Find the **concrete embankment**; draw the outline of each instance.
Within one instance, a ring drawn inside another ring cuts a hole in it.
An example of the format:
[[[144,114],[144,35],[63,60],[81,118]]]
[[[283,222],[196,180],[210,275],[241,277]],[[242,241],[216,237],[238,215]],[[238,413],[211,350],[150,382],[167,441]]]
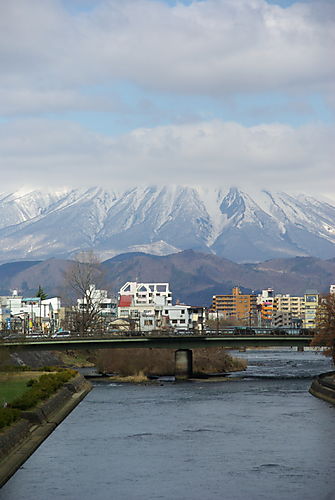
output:
[[[0,487],[4,485],[7,481],[49,435],[62,421],[79,403],[91,389],[91,385],[80,375],[78,375],[66,383],[53,395],[47,400],[41,403],[35,408],[29,411],[22,412],[22,418],[16,423],[0,432]]]
[[[328,372],[315,377],[309,390],[311,394],[332,404],[335,404],[335,371],[331,371],[333,372]]]

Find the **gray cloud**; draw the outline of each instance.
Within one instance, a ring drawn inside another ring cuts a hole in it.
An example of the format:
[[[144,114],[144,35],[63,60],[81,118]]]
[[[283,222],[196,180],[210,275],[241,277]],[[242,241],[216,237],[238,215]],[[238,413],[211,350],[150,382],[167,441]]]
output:
[[[7,182],[2,183],[2,190],[10,189],[29,184],[45,187],[104,185],[110,187],[139,184],[212,184],[237,185],[250,189],[256,189],[271,186],[278,190],[282,189],[286,191],[331,194],[333,190],[333,160],[335,153],[335,127],[312,125],[296,128],[279,124],[245,127],[235,123],[226,123],[219,121],[203,122],[134,130],[130,133],[114,138],[90,132],[77,125],[64,122],[49,122],[45,120],[24,120],[0,125],[0,155],[2,172],[8,172]]]
[[[335,12],[330,3],[322,0],[308,3],[299,3],[284,9],[261,0],[210,0],[189,5],[178,4],[173,8],[159,2],[143,0],[105,0],[98,3],[95,9],[78,13],[68,12],[60,0],[3,0],[1,7],[0,30],[0,50],[2,101],[6,98],[6,91],[21,90],[27,87],[40,91],[41,102],[48,108],[42,91],[60,88],[65,94],[74,88],[79,89],[82,84],[106,84],[125,79],[148,89],[181,93],[195,93],[221,96],[238,92],[292,91],[329,93],[335,74],[333,51],[335,34]]]

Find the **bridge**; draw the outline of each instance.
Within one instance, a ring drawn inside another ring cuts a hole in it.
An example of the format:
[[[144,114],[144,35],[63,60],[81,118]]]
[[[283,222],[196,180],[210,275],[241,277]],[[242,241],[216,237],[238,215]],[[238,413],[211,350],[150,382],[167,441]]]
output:
[[[136,331],[136,335],[118,336],[76,336],[72,335],[67,338],[44,338],[30,339],[29,337],[3,340],[0,344],[0,346],[12,349],[37,350],[56,350],[79,349],[134,348],[154,348],[185,349],[217,347],[219,346],[234,349],[238,349],[246,347],[304,347],[310,344],[313,335],[247,335],[216,334],[202,335],[187,334],[179,335],[152,335],[144,334],[140,335]]]
[[[129,348],[163,348],[176,350],[175,356],[176,374],[179,374],[179,378],[184,378],[192,374],[192,349],[198,348],[225,347],[229,349],[240,349],[248,347],[297,347],[301,349],[310,345],[314,333],[303,331],[294,334],[286,332],[270,330],[258,332],[254,330],[226,330],[206,332],[200,335],[192,332],[185,332],[181,334],[172,334],[140,332],[128,332],[123,335],[80,336],[74,333],[65,338],[29,338],[29,336],[15,339],[6,339],[0,342],[0,346],[15,350],[32,350],[36,351],[45,350],[57,350]]]

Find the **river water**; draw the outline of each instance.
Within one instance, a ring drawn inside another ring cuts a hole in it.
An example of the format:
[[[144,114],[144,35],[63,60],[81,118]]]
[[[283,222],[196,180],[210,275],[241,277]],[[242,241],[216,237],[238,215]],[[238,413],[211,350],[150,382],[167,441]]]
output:
[[[139,385],[108,383],[98,383],[81,403],[25,463],[0,491],[0,500],[92,500],[212,500],[216,499],[233,500],[335,500],[335,441],[334,437],[335,407],[310,395],[308,391],[312,376],[331,369],[330,361],[319,354],[312,352],[299,353],[292,350],[271,351],[265,350],[237,354],[248,359],[249,369],[230,380],[214,382],[203,381],[179,383],[162,382],[152,385]]]

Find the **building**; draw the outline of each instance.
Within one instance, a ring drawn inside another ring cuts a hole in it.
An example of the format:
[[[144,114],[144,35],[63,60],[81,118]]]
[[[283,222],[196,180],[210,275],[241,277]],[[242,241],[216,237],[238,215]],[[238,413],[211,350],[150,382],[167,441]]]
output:
[[[302,326],[305,318],[305,300],[303,296],[292,296],[288,294],[281,295],[279,294],[275,296],[273,317],[272,326],[282,326],[293,327]],[[278,324],[281,320],[282,324]]]
[[[274,291],[272,288],[268,288],[262,290],[260,294],[259,293],[257,297],[258,313],[258,322],[263,325],[271,325],[272,320],[273,316],[275,297],[274,296]]]
[[[99,315],[109,319],[114,319],[117,315],[117,302],[115,298],[108,297],[108,290],[103,290],[97,289],[93,283],[86,292],[84,297],[80,299],[77,299],[77,305],[79,310],[84,310],[88,307],[95,309]]]
[[[232,294],[222,295],[215,295],[214,294],[210,311],[212,317],[216,315],[221,318],[226,319],[231,319],[243,322],[246,324],[252,324],[255,322],[257,315],[257,299],[256,295],[250,294],[241,294],[239,287],[234,287],[232,290]]]
[[[172,294],[169,287],[169,283],[146,283],[128,282],[120,288],[118,304],[118,317],[124,319],[129,319],[132,323],[132,328],[136,330],[146,331],[157,330],[170,330],[179,331],[192,329],[199,330],[203,328],[205,315],[204,308],[200,307],[193,307],[182,304],[172,305]]]
[[[277,328],[286,327],[291,329],[294,328],[299,328],[301,327],[303,323],[303,319],[297,317],[293,315],[293,313],[289,311],[273,311],[272,322],[272,327]]]
[[[118,296],[118,305],[117,312],[118,318],[127,319],[131,320],[131,330],[149,331],[168,327],[168,321],[166,317],[163,317],[163,308],[168,308],[172,307],[172,293],[170,292],[168,283],[147,283],[127,282],[120,288]]]
[[[192,328],[191,319],[190,306],[185,305],[181,304],[176,304],[178,305],[165,306],[162,313],[163,315],[165,325],[175,330],[188,330]]]
[[[169,289],[169,283],[147,283],[127,282],[121,288],[119,292],[119,297],[124,296],[132,296],[132,301],[134,306],[141,305],[172,305],[172,294]]]
[[[206,327],[207,312],[206,308],[201,306],[189,306],[188,313],[189,311],[189,321],[190,327],[193,331],[197,331],[200,332]]]
[[[319,305],[320,299],[319,293],[315,290],[309,290],[304,294],[305,310],[303,325],[304,328],[315,328],[316,324],[316,315],[317,309]]]
[[[10,330],[16,330],[25,333],[36,331],[53,332],[59,325],[59,315],[61,307],[61,301],[59,297],[54,297],[43,300],[39,297],[27,297],[19,296],[15,289],[11,296],[0,296],[1,321],[6,323],[6,328]]]

